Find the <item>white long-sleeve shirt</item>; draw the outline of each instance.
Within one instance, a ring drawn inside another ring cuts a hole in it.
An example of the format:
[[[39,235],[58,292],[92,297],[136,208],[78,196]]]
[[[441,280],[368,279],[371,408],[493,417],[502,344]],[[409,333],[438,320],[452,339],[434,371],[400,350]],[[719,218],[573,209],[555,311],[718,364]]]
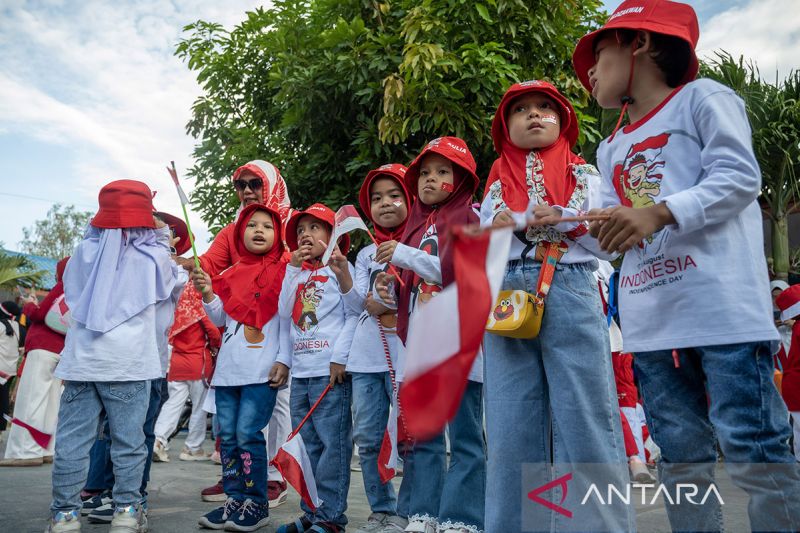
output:
[[[169,332],[174,322],[175,309],[178,301],[188,279],[188,274],[184,269],[173,262],[172,266],[173,274],[177,280],[174,288],[169,298],[155,304],[156,322],[156,341],[160,357],[162,373],[160,377],[165,378],[169,367],[170,351],[168,339]]]
[[[347,364],[354,330],[352,323],[359,317],[353,308],[345,305],[337,279],[330,266],[315,270],[305,270],[288,264],[279,301],[279,312],[282,327],[289,332],[281,346],[281,362],[289,361],[293,377],[303,378],[330,376],[330,363]],[[288,358],[282,354],[292,354]],[[353,267],[348,263],[352,274]]]
[[[289,359],[280,355],[281,337],[288,337],[288,332],[282,330],[280,319],[277,313],[260,329],[243,325],[225,313],[221,299],[215,296],[212,302],[202,304],[210,320],[218,327],[224,325],[226,329],[222,336],[222,342],[217,357],[216,367],[211,382],[212,386],[240,386],[267,382],[272,367],[277,360],[288,367],[292,363]]]
[[[623,203],[642,208],[664,202],[677,220],[625,254],[620,276],[619,303],[625,351],[632,352],[775,340],[779,339],[772,318],[768,275],[763,251],[762,218],[757,201],[762,179],[752,148],[751,132],[742,101],[731,89],[705,78],[686,84],[640,122],[621,129],[611,141],[603,141],[598,150],[598,163],[604,179],[604,207]]]

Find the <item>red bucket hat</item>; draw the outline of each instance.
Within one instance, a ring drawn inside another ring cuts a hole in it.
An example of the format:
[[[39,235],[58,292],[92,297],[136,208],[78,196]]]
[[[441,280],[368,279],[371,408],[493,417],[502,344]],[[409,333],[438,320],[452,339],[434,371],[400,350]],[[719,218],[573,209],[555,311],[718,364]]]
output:
[[[154,209],[152,203],[153,193],[145,183],[134,180],[117,180],[109,183],[102,188],[99,193],[99,210],[91,221],[91,225],[105,229],[142,227],[155,228],[153,217]]]
[[[176,255],[180,256],[182,255],[191,249],[191,242],[189,238],[189,233],[188,228],[184,220],[168,213],[158,211],[153,213],[156,215],[167,224],[172,231],[175,237],[181,238],[176,244]],[[192,239],[194,239],[194,235],[192,233]]]
[[[287,224],[285,239],[290,251],[294,251],[298,249],[297,228],[300,218],[305,215],[311,216],[329,225],[333,229],[335,222],[335,212],[323,204],[319,203],[315,203],[303,211],[297,211],[293,212],[291,217]],[[350,236],[346,234],[339,238],[338,245],[342,254],[347,254],[350,246]]]
[[[514,99],[523,94],[536,92],[544,94],[556,102],[559,107],[559,113],[561,120],[561,131],[572,147],[579,137],[579,127],[574,109],[569,100],[560,93],[557,88],[548,82],[540,80],[531,80],[513,84],[506,92],[502,98],[492,122],[491,132],[495,149],[498,154],[502,154],[502,144],[509,140],[506,119],[508,112],[508,107]]]
[[[472,195],[476,191],[480,181],[476,173],[477,166],[473,156],[465,143],[462,139],[455,137],[439,137],[429,142],[422,151],[409,166],[405,175],[405,182],[407,190],[414,196],[417,189],[417,184],[419,177],[420,168],[422,159],[429,153],[436,153],[446,158],[463,169],[472,180]]]
[[[780,293],[775,302],[777,306],[781,311],[781,320],[790,320],[800,315],[800,284],[795,284]]]
[[[586,35],[579,41],[573,54],[573,64],[578,78],[587,90],[591,91],[588,73],[589,69],[595,64],[594,43],[599,34],[607,30],[617,29],[642,30],[681,38],[690,44],[692,51],[689,66],[681,83],[687,83],[696,77],[699,67],[697,57],[694,51],[699,38],[699,26],[695,10],[689,5],[668,0],[625,0],[611,15],[604,26]]]

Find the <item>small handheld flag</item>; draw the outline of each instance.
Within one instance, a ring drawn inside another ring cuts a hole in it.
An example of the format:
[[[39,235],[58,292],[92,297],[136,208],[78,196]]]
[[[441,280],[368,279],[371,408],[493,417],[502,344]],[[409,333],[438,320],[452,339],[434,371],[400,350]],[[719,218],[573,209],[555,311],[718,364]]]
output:
[[[189,200],[178,180],[177,173],[175,166],[174,161],[171,161],[171,168],[167,166],[167,170],[171,177],[176,187],[181,203],[185,221],[187,226],[190,241],[196,268],[200,269],[200,264],[195,245],[193,233],[190,225],[187,208],[185,207],[189,204]]]

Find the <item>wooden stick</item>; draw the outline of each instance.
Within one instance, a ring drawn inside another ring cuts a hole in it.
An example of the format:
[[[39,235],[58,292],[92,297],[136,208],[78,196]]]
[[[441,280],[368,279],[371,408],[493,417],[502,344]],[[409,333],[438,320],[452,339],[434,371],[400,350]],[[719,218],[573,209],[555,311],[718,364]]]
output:
[[[332,385],[329,383],[327,387],[322,392],[318,399],[295,429],[291,433],[288,437],[287,442],[299,433],[300,430],[321,402],[326,395],[331,389]]]
[[[389,270],[395,277],[401,286],[405,287],[405,284],[401,278],[398,272],[392,264],[388,262]],[[378,247],[379,245],[377,241],[370,230],[367,228],[367,232],[373,243]]]

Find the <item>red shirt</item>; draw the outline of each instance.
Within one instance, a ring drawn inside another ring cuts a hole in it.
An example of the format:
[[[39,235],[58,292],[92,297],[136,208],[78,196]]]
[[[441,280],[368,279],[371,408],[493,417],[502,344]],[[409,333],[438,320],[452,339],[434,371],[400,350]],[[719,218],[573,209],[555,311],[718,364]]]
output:
[[[221,229],[214,239],[208,250],[199,258],[202,267],[204,271],[213,277],[234,264],[239,260],[239,255],[236,249],[235,240],[235,223],[231,223]]]
[[[788,363],[784,369],[781,389],[783,398],[789,411],[800,411],[800,319],[793,326],[791,342],[788,357]]]
[[[635,385],[632,366],[633,360],[633,355],[629,353],[615,353],[612,354],[612,361],[619,403],[619,407],[636,407],[638,400],[638,391]]]
[[[58,354],[64,349],[65,336],[56,332],[45,325],[44,321],[47,313],[55,300],[64,293],[63,287],[63,283],[59,281],[51,290],[40,304],[29,303],[24,306],[23,311],[28,321],[28,328],[24,347],[26,353],[36,349],[46,350]]]
[[[209,347],[219,348],[221,341],[221,335],[219,329],[212,323],[208,317],[204,316],[200,321],[196,322],[173,337],[171,343],[173,347],[167,381],[192,381],[211,377],[213,369],[213,363]]]

